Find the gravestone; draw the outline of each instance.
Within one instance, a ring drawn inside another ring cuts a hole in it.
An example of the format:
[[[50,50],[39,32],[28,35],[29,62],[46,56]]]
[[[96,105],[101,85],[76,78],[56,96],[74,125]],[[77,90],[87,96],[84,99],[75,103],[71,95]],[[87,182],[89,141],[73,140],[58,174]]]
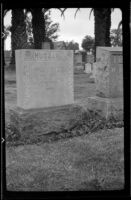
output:
[[[92,72],[91,63],[86,63],[85,66],[85,73],[91,73]]]
[[[123,117],[123,69],[122,52],[122,48],[120,47],[97,47],[96,53],[95,74],[96,91],[96,95],[97,96],[88,98],[88,104],[89,108],[96,110],[100,110],[98,111],[103,115],[107,117],[112,114],[117,116],[120,115],[120,117]]]
[[[65,105],[74,103],[73,84],[73,51],[69,50],[61,50],[63,51],[57,50],[16,50],[16,69],[17,91],[17,106],[24,109],[40,108]]]
[[[97,63],[96,72],[96,88],[98,96],[113,97],[119,97],[123,96],[123,69],[122,52],[122,48],[120,47],[99,47],[98,49],[97,47],[96,58],[96,65]]]
[[[92,63],[91,66],[91,73],[90,77],[95,83],[96,81],[96,71],[97,63]]]
[[[83,63],[82,62],[82,54],[80,53],[75,53],[74,56],[74,61],[75,65]]]
[[[20,136],[21,141],[26,141],[33,142],[38,140],[42,137],[43,142],[49,134],[63,133],[64,130],[68,130],[80,121],[83,111],[82,107],[74,103],[74,97],[73,74],[73,50],[37,50],[29,49],[23,50],[16,50],[16,75],[17,97],[17,106],[10,110],[10,122]]]

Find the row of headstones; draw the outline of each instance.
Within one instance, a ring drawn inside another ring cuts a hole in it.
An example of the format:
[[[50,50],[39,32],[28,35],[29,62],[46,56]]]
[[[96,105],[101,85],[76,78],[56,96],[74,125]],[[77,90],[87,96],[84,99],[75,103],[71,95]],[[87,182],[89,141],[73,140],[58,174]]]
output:
[[[93,78],[95,83],[96,83],[96,88],[101,94],[104,93],[104,96],[122,96],[123,92],[123,69],[122,52],[122,48],[120,47],[114,47],[116,48],[110,47],[99,47],[98,49],[97,47],[96,57],[96,61],[95,63],[89,62],[90,63],[85,63],[85,66],[79,66],[79,69],[83,70],[84,73],[90,74],[90,78]],[[106,87],[108,86],[109,88]]]

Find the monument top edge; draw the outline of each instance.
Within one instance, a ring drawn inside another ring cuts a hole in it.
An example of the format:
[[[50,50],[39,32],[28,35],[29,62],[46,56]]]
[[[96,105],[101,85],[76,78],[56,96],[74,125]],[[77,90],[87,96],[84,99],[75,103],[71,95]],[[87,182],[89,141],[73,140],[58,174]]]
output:
[[[63,51],[68,52],[66,51],[73,52],[73,50],[69,50],[59,49],[60,50],[56,49],[18,49],[14,51],[45,51],[45,52],[49,51],[50,53],[50,51],[54,52],[52,51],[56,52],[59,51],[57,52]]]
[[[97,49],[101,49],[109,51],[114,51],[112,52],[119,51],[119,52],[123,51],[123,48],[121,47],[109,47],[101,46],[97,46]]]

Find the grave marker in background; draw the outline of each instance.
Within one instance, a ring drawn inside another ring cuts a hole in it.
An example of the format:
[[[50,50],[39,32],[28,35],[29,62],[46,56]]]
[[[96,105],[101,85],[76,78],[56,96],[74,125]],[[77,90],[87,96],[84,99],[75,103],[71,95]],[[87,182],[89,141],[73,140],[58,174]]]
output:
[[[91,63],[86,63],[85,66],[85,73],[91,73],[92,71],[91,67]]]

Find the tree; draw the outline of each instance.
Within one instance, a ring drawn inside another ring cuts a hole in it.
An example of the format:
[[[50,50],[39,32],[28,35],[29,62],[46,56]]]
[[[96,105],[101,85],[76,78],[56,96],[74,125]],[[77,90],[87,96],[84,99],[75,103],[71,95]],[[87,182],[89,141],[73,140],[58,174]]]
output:
[[[6,28],[4,25],[4,30],[3,41],[1,42],[3,42],[2,46],[3,50],[3,66],[5,66],[5,62],[4,49],[5,41],[10,34],[10,26],[6,26]]]
[[[110,39],[110,35],[111,19],[111,8],[94,8],[94,12],[95,24],[95,47],[100,46],[111,46]],[[96,56],[96,47],[95,49],[95,58]]]
[[[33,8],[35,9],[31,9],[32,17],[32,25],[33,31],[34,47],[36,49],[41,49],[42,43],[43,41],[44,43],[45,37],[45,20],[43,15],[42,8]]]
[[[30,48],[33,48],[34,47],[33,42],[34,44],[33,35],[32,21],[32,17],[31,12],[27,12],[26,10],[26,27],[27,37],[27,41],[29,45]]]
[[[22,49],[22,48],[24,49],[28,47],[27,42],[26,25],[25,21],[25,17],[24,10],[22,9],[12,9],[12,25],[10,31],[11,29],[11,47],[12,51],[11,64],[14,64],[15,62],[15,50],[18,49]]]
[[[87,51],[88,52],[94,52],[94,42],[95,42],[93,37],[92,39],[92,37],[88,35],[86,36],[85,37],[82,41],[82,45],[81,45],[83,49]]]
[[[5,26],[4,28],[4,32],[5,36],[4,34],[4,40],[8,39],[7,38],[10,34],[10,32],[11,26]]]
[[[111,19],[111,8],[94,8],[95,25],[95,46],[108,46],[112,45],[110,43],[110,35]]]
[[[122,46],[122,29],[112,29],[111,32],[110,36],[111,35],[110,37],[111,39],[111,45],[114,46]]]
[[[11,47],[12,51],[11,64],[14,64],[15,62],[15,50],[18,49],[27,48],[31,48],[31,42],[32,41],[28,42],[27,34],[29,29],[27,28],[26,23],[26,18],[27,10],[19,9],[13,9],[12,12],[12,25],[10,29],[11,35]],[[36,9],[30,9],[33,14],[32,21],[32,27],[34,35],[34,41],[35,47],[36,49],[41,48],[41,41],[44,41],[45,37],[45,26],[43,14],[44,13],[50,9],[44,9],[44,11],[42,11],[42,8],[38,8]],[[2,47],[4,50],[4,38],[2,41]],[[9,10],[5,10],[3,16],[5,16],[8,11]],[[57,24],[54,28],[54,29],[58,29],[58,28]],[[3,64],[4,62],[4,55],[3,57]],[[2,26],[2,30],[4,31],[4,29]],[[60,9],[59,9],[60,11],[62,10]],[[10,66],[13,67],[13,65]],[[56,35],[55,37],[57,37]]]
[[[51,16],[50,18],[51,12],[49,12],[51,11],[47,12],[44,14],[45,22],[45,37],[48,41],[48,39],[52,41],[54,41],[58,38],[58,34],[57,34],[59,30],[59,23],[52,23]]]
[[[69,50],[79,50],[79,44],[75,42],[73,40],[69,42],[65,42],[66,49]]]
[[[94,11],[95,25],[95,47],[98,46],[111,46],[110,39],[110,35],[111,19],[111,8],[95,8],[91,9],[91,12]],[[62,12],[63,15],[64,13],[67,8],[65,8]],[[79,8],[77,8],[75,15],[76,16],[77,11],[81,9]],[[96,53],[96,47],[95,49],[95,55]]]
[[[57,33],[59,30],[59,24],[57,23],[52,23],[51,17],[50,16],[51,12],[48,10],[44,11],[42,11],[43,18],[42,16],[41,20],[45,20],[44,21],[43,27],[41,26],[43,36],[41,36],[41,41],[39,45],[39,48],[41,48],[42,44],[42,42],[47,41],[48,41],[52,44],[54,43],[51,41],[55,41],[58,37]],[[34,16],[30,15],[27,15],[30,13],[27,13],[26,23],[27,25],[27,29],[28,41],[30,45],[33,45],[34,43],[34,48],[37,48],[35,42],[36,44],[37,38],[40,35],[36,35],[35,26],[33,29],[33,22],[32,17]],[[33,15],[33,11],[31,9],[31,11]],[[36,29],[38,29],[37,26]],[[38,39],[40,40],[39,37]],[[43,10],[42,8],[41,10]]]
[[[9,34],[9,31],[10,27],[4,27],[4,25],[2,22],[2,34],[3,32],[2,37],[2,53],[3,51],[2,56],[2,65],[5,66],[5,60],[4,53],[4,49],[5,41]],[[6,10],[2,10],[2,17],[4,20],[4,18],[9,10],[10,9],[4,9]]]

